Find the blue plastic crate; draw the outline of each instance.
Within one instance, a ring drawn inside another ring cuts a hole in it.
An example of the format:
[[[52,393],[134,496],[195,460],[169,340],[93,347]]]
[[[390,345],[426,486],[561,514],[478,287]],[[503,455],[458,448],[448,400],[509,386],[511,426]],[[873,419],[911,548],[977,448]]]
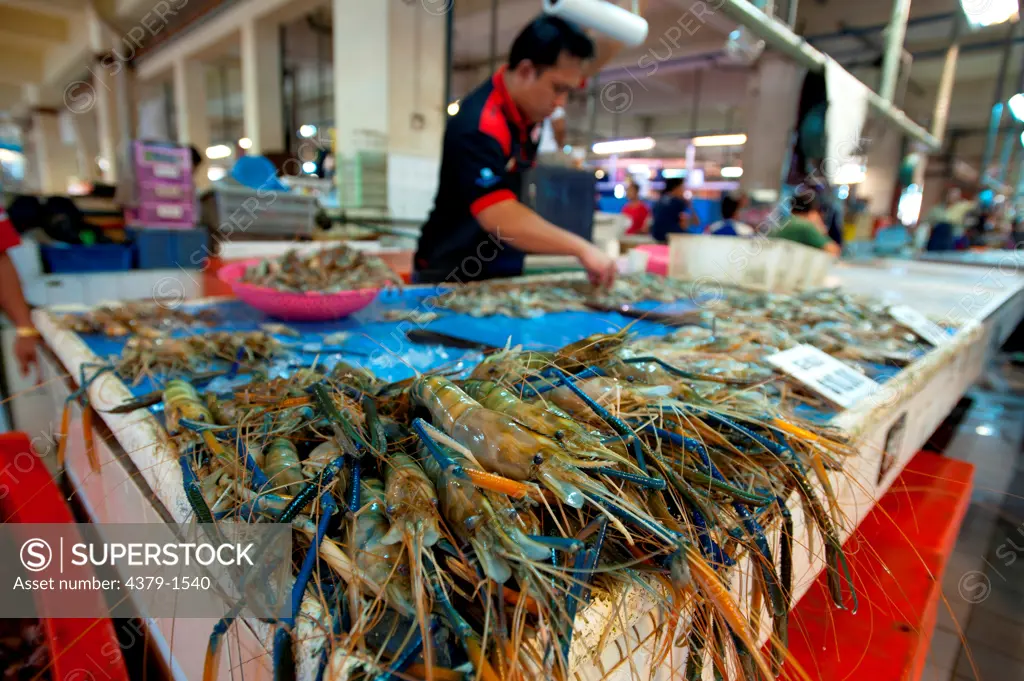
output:
[[[148,229],[137,229],[131,231],[136,255],[136,266],[140,269],[176,269],[197,270],[202,268],[209,255],[208,232],[205,228],[198,227],[193,229],[175,230]]]
[[[100,244],[88,246],[80,245],[57,244],[41,246],[41,254],[49,272],[56,274],[97,272],[110,271],[126,271],[132,269],[132,249],[131,245],[111,244]]]

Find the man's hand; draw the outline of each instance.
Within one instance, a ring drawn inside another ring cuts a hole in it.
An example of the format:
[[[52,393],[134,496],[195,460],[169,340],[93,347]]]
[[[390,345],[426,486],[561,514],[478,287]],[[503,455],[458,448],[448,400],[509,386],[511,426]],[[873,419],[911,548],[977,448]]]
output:
[[[30,372],[30,368],[35,368],[38,375],[38,364],[36,350],[37,338],[28,336],[19,336],[16,340],[14,347],[14,353],[18,363],[21,377],[27,377]]]
[[[616,261],[593,244],[587,243],[577,257],[587,272],[592,284],[602,288],[610,287],[614,283],[617,273]]]

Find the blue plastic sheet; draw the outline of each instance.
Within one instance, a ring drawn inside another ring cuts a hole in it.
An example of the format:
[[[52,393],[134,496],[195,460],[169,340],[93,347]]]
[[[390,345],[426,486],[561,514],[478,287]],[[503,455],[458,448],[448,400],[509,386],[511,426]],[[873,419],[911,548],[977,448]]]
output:
[[[287,375],[289,367],[310,365],[315,361],[329,369],[340,360],[367,369],[383,380],[398,381],[441,367],[457,370],[472,368],[481,358],[480,352],[411,343],[404,333],[412,329],[430,330],[494,346],[519,345],[532,350],[553,350],[593,334],[615,332],[629,326],[630,332],[642,337],[664,335],[672,329],[659,323],[629,318],[617,313],[580,311],[547,314],[531,319],[500,317],[476,317],[434,308],[424,301],[438,293],[435,288],[384,292],[371,306],[345,319],[331,322],[305,323],[291,322],[286,325],[299,333],[301,338],[278,337],[290,350],[271,369],[271,375]],[[228,300],[210,305],[219,316],[214,330],[255,331],[263,324],[280,322],[238,301]],[[82,338],[92,351],[103,359],[115,359],[122,351],[125,340],[88,335]],[[435,311],[440,316],[435,320],[421,325],[408,321],[385,321],[383,315],[386,310]],[[692,301],[662,304],[651,301],[636,307],[676,314],[697,309]],[[876,381],[883,382],[897,373],[899,368],[865,363],[865,368]],[[340,346],[332,345],[327,352],[322,350],[324,337],[339,332],[350,334]],[[159,388],[147,380],[130,388],[137,397]],[[835,414],[806,409],[800,413],[808,418],[825,422]]]

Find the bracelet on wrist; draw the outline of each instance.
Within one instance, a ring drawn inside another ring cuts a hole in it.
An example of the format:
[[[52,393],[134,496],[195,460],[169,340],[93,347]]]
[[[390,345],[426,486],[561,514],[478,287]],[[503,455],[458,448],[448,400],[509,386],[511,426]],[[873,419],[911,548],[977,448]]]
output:
[[[38,330],[33,327],[29,326],[20,326],[16,328],[16,332],[18,337],[38,338],[41,335]]]

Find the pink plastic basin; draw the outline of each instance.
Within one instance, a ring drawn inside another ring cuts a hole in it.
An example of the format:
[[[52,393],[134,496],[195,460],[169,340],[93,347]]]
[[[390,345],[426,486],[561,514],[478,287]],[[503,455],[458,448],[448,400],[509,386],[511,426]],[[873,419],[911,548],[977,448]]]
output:
[[[661,244],[645,244],[635,247],[636,250],[648,253],[648,263],[646,268],[649,273],[658,274],[666,277],[668,273],[669,251],[669,246]]]
[[[368,306],[376,299],[381,289],[360,289],[327,294],[315,292],[299,293],[284,292],[265,287],[248,284],[240,281],[247,267],[260,263],[259,258],[224,265],[217,273],[219,279],[232,287],[234,294],[245,303],[267,314],[284,320],[295,321],[328,321],[343,318]]]

